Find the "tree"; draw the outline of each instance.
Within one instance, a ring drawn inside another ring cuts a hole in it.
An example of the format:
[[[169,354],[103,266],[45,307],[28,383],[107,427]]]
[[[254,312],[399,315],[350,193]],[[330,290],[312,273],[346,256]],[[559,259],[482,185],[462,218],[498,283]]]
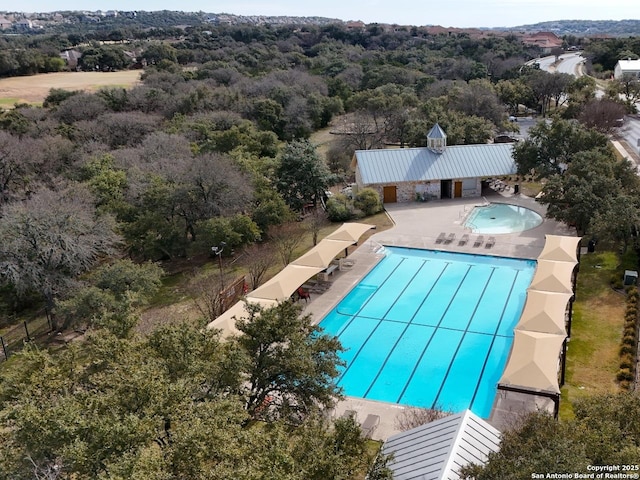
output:
[[[0,222],[0,275],[3,281],[14,286],[17,292],[23,295],[29,292],[38,292],[44,298],[47,313],[51,314],[57,297],[69,289],[78,275],[89,270],[102,255],[112,252],[118,240],[113,230],[113,220],[107,216],[96,216],[91,195],[79,185],[73,185],[59,191],[43,190],[22,202],[11,204],[4,209],[2,222]],[[59,327],[52,316],[51,323],[53,328]]]
[[[289,480],[363,478],[374,455],[358,424],[351,419],[336,420],[335,424],[314,414],[297,426],[280,421],[251,423],[238,393],[245,382],[240,369],[245,363],[245,354],[236,342],[221,342],[217,334],[198,325],[173,324],[156,331],[144,338],[119,339],[105,331],[90,333],[81,344],[74,344],[54,354],[30,344],[17,355],[12,367],[0,370],[0,414],[6,428],[0,429],[0,471],[14,480],[34,479],[34,473],[56,472],[59,478],[123,478],[132,479],[217,478],[247,480],[270,478]],[[381,474],[384,461],[375,464]],[[370,478],[388,479],[389,475]]]
[[[291,302],[283,302],[269,309],[251,306],[248,320],[241,319],[236,322],[236,326],[242,333],[237,339],[238,344],[247,357],[248,361],[244,370],[246,381],[243,394],[247,411],[252,418],[285,418],[297,424],[319,408],[330,408],[341,395],[341,391],[335,383],[341,361],[338,356],[342,348],[337,338],[323,334],[320,328],[312,323],[311,315],[301,315],[301,307]]]
[[[271,228],[269,234],[269,235],[282,262],[283,266],[288,265],[292,260],[296,249],[300,246],[304,239],[304,229],[297,223],[287,223]]]
[[[275,173],[275,180],[277,188],[287,204],[296,211],[301,211],[305,204],[311,203],[315,206],[332,181],[332,176],[328,169],[317,153],[315,146],[305,140],[288,143],[285,147]]]
[[[620,119],[624,118],[626,110],[623,104],[607,99],[599,99],[591,101],[584,106],[578,118],[581,123],[586,126],[606,135],[614,132],[620,125]]]
[[[640,80],[636,77],[632,75],[625,75],[620,79],[614,80],[609,84],[606,95],[615,100],[622,98],[626,105],[629,113],[634,113],[637,111],[636,102],[640,101]]]
[[[261,245],[254,244],[245,249],[245,256],[248,260],[247,267],[249,278],[249,288],[252,290],[257,288],[262,282],[267,272],[275,263],[276,255],[270,244],[266,243]]]
[[[608,141],[607,137],[593,130],[588,129],[573,121],[555,119],[550,123],[540,122],[529,130],[529,138],[514,147],[514,157],[520,174],[528,174],[534,171],[541,179],[561,172],[568,167],[575,155],[580,152],[595,149],[600,149],[608,152]]]
[[[576,227],[579,234],[587,232],[594,214],[602,209],[606,203],[606,199],[615,194],[620,187],[619,181],[614,177],[613,170],[614,162],[611,158],[593,150],[576,154],[564,174],[558,174],[551,177],[543,188],[543,194],[539,201],[548,205],[547,216],[567,223]]]

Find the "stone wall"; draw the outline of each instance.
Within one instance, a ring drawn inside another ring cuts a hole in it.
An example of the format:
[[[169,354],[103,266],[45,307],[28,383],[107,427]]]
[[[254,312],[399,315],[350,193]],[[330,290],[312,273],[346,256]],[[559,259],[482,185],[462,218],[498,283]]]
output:
[[[440,180],[427,182],[423,181],[417,182],[404,182],[396,184],[385,184],[365,185],[362,187],[372,188],[377,191],[382,201],[383,198],[383,187],[388,186],[396,186],[397,198],[397,203],[403,203],[417,201],[418,194],[423,201],[427,200],[440,199],[442,196]],[[463,181],[462,194],[462,198],[475,197],[481,196],[481,181],[479,177],[475,179],[453,179],[451,183],[451,191],[448,196],[453,197],[455,181]],[[360,182],[356,170],[356,180],[360,186]]]

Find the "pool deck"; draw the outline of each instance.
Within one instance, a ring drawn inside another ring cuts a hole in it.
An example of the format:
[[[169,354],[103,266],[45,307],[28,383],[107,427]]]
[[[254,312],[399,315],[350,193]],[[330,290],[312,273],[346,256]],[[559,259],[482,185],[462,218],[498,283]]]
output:
[[[330,287],[322,294],[311,294],[311,300],[306,304],[304,312],[312,315],[317,323],[385,256],[381,248],[385,245],[530,259],[536,259],[543,249],[546,234],[574,236],[575,232],[558,222],[546,219],[537,227],[524,232],[485,235],[482,245],[474,246],[477,236],[463,226],[466,217],[476,205],[484,205],[486,201],[508,203],[529,208],[545,217],[546,209],[531,198],[506,192],[490,192],[484,197],[440,200],[422,203],[390,204],[384,205],[395,225],[392,229],[377,233],[360,245],[348,258],[353,262],[351,267],[333,273]],[[335,406],[333,417],[339,417],[348,411],[356,411],[358,421],[363,422],[368,415],[380,416],[380,423],[371,435],[373,439],[383,440],[400,431],[396,426],[396,417],[407,408],[401,405],[367,400],[355,397],[346,397]],[[513,423],[516,417],[524,412],[542,409],[553,411],[552,401],[541,397],[505,392],[498,392],[489,422],[499,430]],[[456,238],[449,243],[436,243],[441,233],[454,234]],[[485,245],[489,237],[495,237],[495,244],[489,248]],[[458,243],[464,234],[469,234],[469,240],[463,245]]]

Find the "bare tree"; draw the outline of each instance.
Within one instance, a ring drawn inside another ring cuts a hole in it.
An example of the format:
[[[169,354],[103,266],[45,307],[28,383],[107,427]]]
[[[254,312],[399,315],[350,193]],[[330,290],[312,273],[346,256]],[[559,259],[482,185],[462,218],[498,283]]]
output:
[[[396,416],[394,423],[396,428],[402,431],[406,431],[411,429],[434,421],[443,418],[452,414],[452,412],[441,409],[437,407],[433,409],[427,409],[412,407],[408,407]]]
[[[247,268],[248,270],[250,284],[249,286],[252,290],[258,287],[261,283],[269,268],[275,264],[275,253],[271,247],[266,244],[263,245],[253,244],[245,250],[248,260]]]
[[[269,234],[272,239],[279,256],[284,266],[288,265],[292,261],[295,249],[303,243],[305,231],[299,223],[287,223],[281,225],[272,227],[269,231]]]
[[[4,209],[2,222],[0,222],[0,280],[13,285],[19,295],[37,291],[44,297],[47,314],[50,315],[55,304],[55,299],[72,285],[78,275],[90,269],[100,257],[113,251],[118,238],[114,231],[114,220],[107,216],[96,216],[93,199],[87,190],[79,185],[74,185],[59,191],[43,190],[25,201],[11,204]],[[55,317],[50,316],[51,327],[56,329]]]
[[[580,114],[579,121],[587,127],[595,129],[604,134],[609,134],[613,132],[620,126],[619,121],[626,113],[625,106],[615,101],[607,99],[598,99],[591,101],[585,105]]]
[[[305,228],[311,233],[312,237],[313,246],[317,246],[319,233],[323,226],[328,225],[328,220],[325,212],[321,208],[317,207],[311,210],[310,215],[306,217],[303,223]]]
[[[213,272],[202,275],[194,275],[189,284],[190,289],[193,293],[193,301],[198,312],[209,322],[215,320],[222,312],[221,292],[222,288],[221,280],[218,272]]]

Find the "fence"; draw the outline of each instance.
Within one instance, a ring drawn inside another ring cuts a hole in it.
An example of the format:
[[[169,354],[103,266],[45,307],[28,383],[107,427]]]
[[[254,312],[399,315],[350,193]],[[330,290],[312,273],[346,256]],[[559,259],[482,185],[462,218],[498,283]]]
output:
[[[0,335],[0,361],[8,360],[9,356],[19,351],[28,342],[36,340],[48,335],[51,331],[46,319],[39,318],[28,322],[24,321],[9,328],[3,331],[2,335]]]

